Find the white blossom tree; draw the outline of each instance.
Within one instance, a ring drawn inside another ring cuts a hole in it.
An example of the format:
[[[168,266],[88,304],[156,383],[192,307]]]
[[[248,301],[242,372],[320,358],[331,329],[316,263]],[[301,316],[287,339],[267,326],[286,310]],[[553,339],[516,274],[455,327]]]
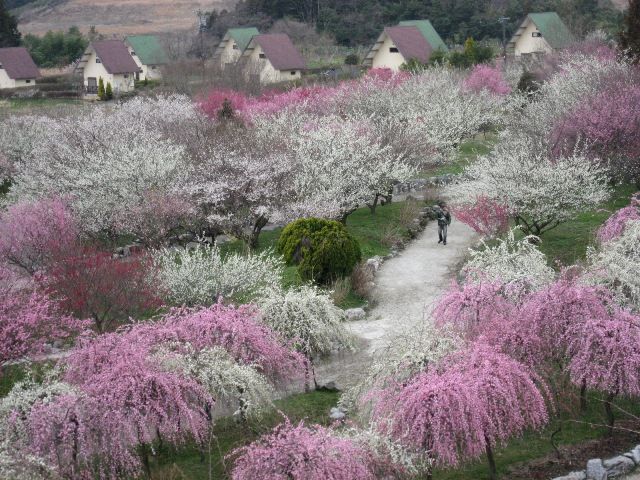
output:
[[[608,172],[605,167],[591,162],[578,151],[569,156],[555,159],[548,155],[545,143],[529,136],[508,131],[501,135],[499,143],[490,154],[481,158],[466,168],[464,174],[467,181],[449,188],[450,196],[461,202],[472,202],[479,196],[483,195],[506,206],[518,225],[528,234],[539,235],[574,217],[580,213],[597,207],[609,198],[610,193]]]

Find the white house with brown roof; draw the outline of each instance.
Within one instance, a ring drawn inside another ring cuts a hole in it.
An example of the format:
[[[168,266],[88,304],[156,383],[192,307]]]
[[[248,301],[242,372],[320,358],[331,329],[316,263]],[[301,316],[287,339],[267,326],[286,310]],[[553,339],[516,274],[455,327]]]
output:
[[[287,34],[261,34],[252,37],[242,55],[241,60],[246,62],[244,67],[245,75],[258,78],[261,84],[277,83],[300,79],[302,75],[302,71],[306,69],[306,63],[299,51],[295,47]]]
[[[85,93],[87,95],[97,95],[99,79],[102,78],[105,86],[110,82],[114,95],[134,91],[134,83],[136,75],[140,73],[141,69],[133,58],[127,45],[122,40],[104,40],[93,42],[87,47],[75,70],[82,73]]]
[[[253,37],[260,34],[257,28],[253,27],[246,27],[244,28],[230,28],[225,34],[217,48],[214,54],[214,60],[219,61],[221,67],[223,68],[227,65],[236,63]]]
[[[413,59],[422,63],[427,63],[429,60],[433,51],[432,47],[418,28],[414,26],[395,26],[385,28],[363,61],[363,65],[372,68],[387,68],[395,71],[399,71],[402,65]]]
[[[25,47],[9,47],[7,48],[0,48],[0,89],[10,89],[24,87],[29,87],[35,85],[36,79],[40,76],[38,68]]]

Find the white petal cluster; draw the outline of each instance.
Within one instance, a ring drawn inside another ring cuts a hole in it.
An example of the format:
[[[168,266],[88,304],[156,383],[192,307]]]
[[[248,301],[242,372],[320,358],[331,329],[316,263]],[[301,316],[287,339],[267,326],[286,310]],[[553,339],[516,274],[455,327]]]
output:
[[[499,239],[495,245],[482,244],[483,248],[475,250],[470,250],[471,259],[464,265],[463,271],[471,281],[480,281],[487,280],[500,282],[518,287],[536,289],[554,281],[554,271],[547,263],[546,257],[532,242],[538,240],[534,237],[530,236],[517,240],[514,232],[518,229],[512,229],[505,239]]]
[[[590,251],[589,258],[591,264],[590,269],[597,280],[607,285],[615,292],[622,303],[640,312],[640,221],[635,220],[628,222],[622,235],[600,247],[598,251]]]
[[[158,278],[162,288],[166,290],[170,302],[179,305],[210,305],[216,302],[219,297],[230,298],[242,303],[249,301],[280,285],[284,265],[281,259],[268,251],[257,254],[244,255],[232,254],[223,257],[218,247],[200,244],[194,249],[160,249],[153,252],[153,260],[159,271]]]
[[[354,346],[353,339],[345,327],[345,316],[343,310],[335,306],[330,296],[326,293],[313,286],[304,286],[287,291],[274,290],[258,301],[262,320],[265,324],[284,338],[293,341],[299,351],[308,356],[329,354],[333,351],[344,350],[351,350]]]

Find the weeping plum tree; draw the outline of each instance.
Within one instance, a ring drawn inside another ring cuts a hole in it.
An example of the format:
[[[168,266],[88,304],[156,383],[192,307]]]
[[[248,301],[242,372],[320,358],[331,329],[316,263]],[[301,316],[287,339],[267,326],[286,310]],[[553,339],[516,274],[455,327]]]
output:
[[[538,429],[548,422],[548,414],[545,399],[546,386],[530,369],[506,355],[499,353],[492,348],[482,344],[476,344],[469,348],[452,354],[444,359],[440,366],[423,371],[407,382],[381,392],[381,399],[375,408],[374,416],[385,431],[399,441],[421,451],[429,452],[433,457],[436,465],[456,466],[462,461],[477,458],[486,452],[491,479],[496,479],[496,468],[493,449],[499,444],[529,428]]]

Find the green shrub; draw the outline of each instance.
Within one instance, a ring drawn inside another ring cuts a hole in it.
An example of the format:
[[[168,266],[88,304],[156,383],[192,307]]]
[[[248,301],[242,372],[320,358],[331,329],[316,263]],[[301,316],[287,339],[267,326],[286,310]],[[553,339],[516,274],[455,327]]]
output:
[[[298,219],[286,226],[282,232],[277,245],[278,252],[282,254],[288,263],[298,265],[299,276],[304,280],[312,280],[322,284],[328,284],[338,279],[350,275],[354,267],[361,259],[362,254],[358,242],[346,229],[344,225],[338,222],[316,218]]]
[[[109,100],[113,99],[113,93],[112,86],[110,82],[108,82],[106,86],[105,92],[105,96],[107,100]]]
[[[518,91],[532,95],[536,93],[540,89],[540,85],[533,73],[525,70],[522,74],[517,86]]]
[[[102,77],[100,77],[98,83],[98,89],[97,93],[99,100],[104,100],[106,99],[106,95],[104,83]]]
[[[344,61],[345,65],[357,65],[360,63],[360,59],[358,55],[354,53],[351,53],[346,56]]]

